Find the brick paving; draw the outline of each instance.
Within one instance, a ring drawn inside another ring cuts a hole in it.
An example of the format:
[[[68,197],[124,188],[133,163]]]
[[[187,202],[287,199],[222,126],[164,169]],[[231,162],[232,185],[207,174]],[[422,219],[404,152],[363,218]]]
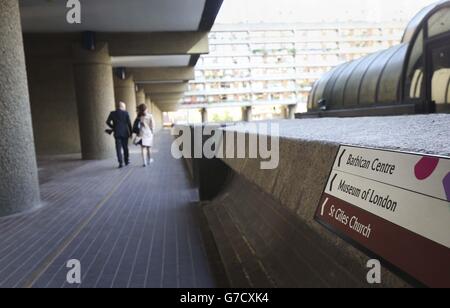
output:
[[[191,184],[182,161],[176,160],[170,155],[171,137],[166,130],[157,136],[153,157],[155,161],[149,168],[142,168],[138,154],[132,154],[134,166],[118,170],[113,160],[87,162],[57,175],[53,174],[51,180],[40,185],[44,206],[39,210],[12,217],[0,218],[0,287],[56,287],[80,288],[97,287],[105,288],[116,287],[156,288],[165,287],[220,287],[220,275],[212,264],[217,264],[202,222],[201,212],[198,202],[198,191]],[[69,270],[66,266],[71,258],[81,261],[82,284],[72,286],[65,281]]]

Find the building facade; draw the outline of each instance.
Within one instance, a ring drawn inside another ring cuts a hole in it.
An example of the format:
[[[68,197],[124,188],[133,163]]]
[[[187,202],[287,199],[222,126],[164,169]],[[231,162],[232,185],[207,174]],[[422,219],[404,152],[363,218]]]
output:
[[[270,24],[216,25],[210,35],[210,54],[201,56],[195,71],[195,80],[189,83],[189,91],[185,95],[182,107],[186,109],[208,109],[211,113],[215,109],[252,107],[252,120],[286,117],[286,106],[296,105],[296,112],[305,112],[309,93],[314,83],[326,72],[338,65],[390,47],[399,43],[403,34],[406,22],[376,23],[359,22],[361,23]],[[223,120],[231,120],[232,116]]]

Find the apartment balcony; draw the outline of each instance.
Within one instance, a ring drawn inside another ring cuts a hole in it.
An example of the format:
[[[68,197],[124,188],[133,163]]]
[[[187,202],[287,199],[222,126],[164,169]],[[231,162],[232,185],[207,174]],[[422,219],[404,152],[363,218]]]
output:
[[[290,74],[282,75],[284,74],[276,75],[255,75],[251,77],[235,77],[211,78],[212,79],[206,78],[197,78],[189,83],[194,84],[205,84],[223,82],[241,82],[264,81],[276,81],[293,80],[316,79],[320,78],[323,74],[322,72],[317,72],[315,73],[306,73]]]
[[[295,99],[282,99],[278,100],[257,100],[235,101],[228,101],[206,102],[200,102],[190,103],[186,102],[181,105],[180,109],[192,109],[213,108],[236,107],[264,106],[284,106],[295,105],[300,102]]]
[[[210,46],[218,45],[216,46],[225,45],[234,45],[257,44],[272,44],[299,43],[310,43],[333,42],[347,42],[370,41],[397,41],[401,39],[401,34],[397,35],[390,35],[360,36],[346,36],[342,35],[317,37],[303,37],[303,36],[284,38],[271,37],[261,38],[239,39],[210,39]]]
[[[225,95],[242,94],[265,93],[282,93],[286,92],[288,93],[297,91],[297,87],[293,86],[294,87],[283,87],[261,88],[243,88],[227,89],[223,88],[215,89],[211,89],[195,91],[186,92],[185,96],[206,96]]]
[[[199,65],[195,68],[199,71],[212,70],[239,70],[262,69],[292,69],[296,67],[302,67],[300,68],[311,67],[332,67],[338,65],[342,63],[342,61],[317,61],[311,62],[313,61],[307,60],[297,59],[296,63],[280,64],[272,63],[274,64],[252,64],[222,65],[218,64],[210,65]]]

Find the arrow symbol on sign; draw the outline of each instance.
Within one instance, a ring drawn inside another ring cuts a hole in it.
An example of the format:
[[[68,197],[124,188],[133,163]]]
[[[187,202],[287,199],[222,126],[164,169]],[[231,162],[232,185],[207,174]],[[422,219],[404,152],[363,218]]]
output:
[[[336,173],[330,183],[330,192],[334,191],[333,190],[333,186],[335,179],[336,181],[337,175]]]
[[[341,167],[341,162],[344,155],[346,151],[345,149],[344,149],[341,154],[339,158],[338,165],[338,167]]]
[[[325,207],[329,200],[329,198],[326,198],[323,204],[322,205],[321,212],[321,216],[324,216]]]

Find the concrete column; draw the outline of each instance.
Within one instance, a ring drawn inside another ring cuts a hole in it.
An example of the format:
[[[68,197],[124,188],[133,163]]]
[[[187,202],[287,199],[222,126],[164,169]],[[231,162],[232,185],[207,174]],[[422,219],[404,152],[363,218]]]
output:
[[[203,108],[200,110],[201,114],[202,123],[207,123],[208,121],[208,113],[206,108]]]
[[[122,101],[126,104],[128,112],[132,121],[136,118],[136,106],[137,108],[136,99],[135,83],[132,76],[128,76],[127,78],[123,80],[114,75],[114,85],[115,99],[116,103]]]
[[[14,0],[1,0],[0,5],[0,137],[0,216],[10,215],[39,206],[40,198],[31,115],[23,44],[18,1]]]
[[[252,119],[252,108],[251,106],[247,106],[242,108],[242,121],[246,122],[250,122]]]
[[[148,109],[151,114],[152,112],[152,104],[151,99],[149,95],[145,95],[145,104],[146,104]]]
[[[81,46],[74,46],[74,68],[75,86],[79,118],[81,145],[83,159],[87,160],[108,158],[114,156],[114,142],[111,137],[104,132],[106,126],[105,122],[109,113],[115,109],[114,96],[114,91],[112,67],[107,43],[98,43],[95,51],[88,50],[81,48]]]
[[[158,132],[161,128],[162,130],[163,122],[163,115],[161,111],[156,104],[152,103],[152,114],[155,121],[155,127]]]
[[[68,43],[68,52],[50,51],[49,49],[49,54],[41,54],[35,50],[45,44],[41,41],[27,39],[25,34],[24,41],[25,47],[26,65],[34,134],[37,157],[41,156],[67,154],[81,153],[81,145],[79,133],[79,126],[76,95],[74,85],[73,60],[71,52],[72,43]]]
[[[145,104],[146,102],[146,97],[145,93],[143,89],[141,89],[136,92],[136,105],[138,106],[142,104]]]
[[[295,113],[297,106],[298,105],[289,105],[284,107],[285,117],[287,119],[295,119]]]

